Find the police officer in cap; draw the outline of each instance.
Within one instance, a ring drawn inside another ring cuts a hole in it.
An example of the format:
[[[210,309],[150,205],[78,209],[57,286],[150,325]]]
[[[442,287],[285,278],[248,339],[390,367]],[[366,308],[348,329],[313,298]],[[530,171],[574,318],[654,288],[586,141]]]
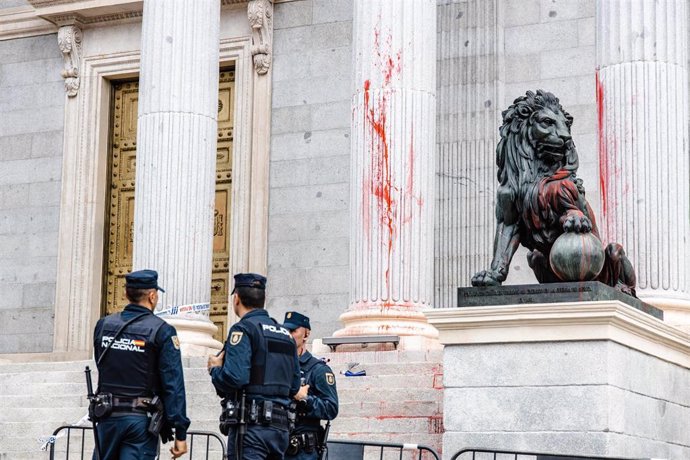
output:
[[[296,427],[290,437],[290,444],[285,458],[292,460],[315,460],[320,458],[320,453],[325,448],[324,430],[321,424],[321,420],[332,420],[337,416],[339,407],[335,378],[331,368],[321,359],[314,357],[306,348],[306,344],[311,332],[310,322],[308,317],[297,312],[286,312],[283,326],[290,330],[297,346],[303,382],[302,390],[294,397],[298,401]]]
[[[228,435],[228,458],[240,460],[282,460],[289,441],[289,419],[288,408],[293,397],[300,389],[299,365],[295,343],[287,330],[270,317],[264,309],[266,278],[256,273],[236,274],[232,300],[234,311],[241,319],[231,327],[223,351],[217,356],[208,357],[208,367],[212,382],[217,392],[222,398],[221,431]]]
[[[122,312],[113,314],[99,320],[94,331],[94,353],[99,375],[97,394],[109,401],[112,409],[98,420],[97,428],[99,443],[100,460],[139,460],[156,458],[158,447],[158,435],[148,432],[150,417],[159,416],[162,409],[167,433],[160,436],[172,437],[170,429],[174,428],[174,444],[170,451],[172,458],[178,458],[187,452],[186,434],[190,421],[186,415],[186,401],[179,341],[175,328],[152,313],[158,301],[158,290],[163,291],[158,284],[158,273],[153,270],[139,270],[126,275],[126,297],[130,302]]]

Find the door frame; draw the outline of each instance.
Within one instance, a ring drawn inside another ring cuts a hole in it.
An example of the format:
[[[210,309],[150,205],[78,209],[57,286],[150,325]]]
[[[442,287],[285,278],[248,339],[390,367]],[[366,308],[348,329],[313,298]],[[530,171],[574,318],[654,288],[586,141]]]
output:
[[[104,257],[105,206],[107,195],[109,114],[112,85],[109,81],[138,77],[140,69],[140,51],[83,57],[80,70],[81,86],[77,97],[66,99],[58,251],[53,353],[85,357],[90,354],[93,328],[100,315]],[[219,67],[234,65],[236,82],[235,127],[234,131],[231,217],[231,273],[246,271],[266,272],[268,231],[268,182],[271,112],[271,71],[261,75],[255,71],[251,51],[251,36],[221,40]],[[228,308],[228,325],[236,321],[232,308]]]

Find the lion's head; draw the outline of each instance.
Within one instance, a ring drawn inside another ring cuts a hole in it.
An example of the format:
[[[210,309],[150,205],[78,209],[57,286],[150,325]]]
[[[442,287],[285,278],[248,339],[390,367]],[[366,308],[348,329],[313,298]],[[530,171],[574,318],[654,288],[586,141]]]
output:
[[[544,173],[564,168],[575,174],[578,167],[578,156],[571,137],[572,116],[564,110],[555,95],[538,89],[536,94],[528,90],[525,96],[518,97],[510,107],[502,113],[503,123],[499,130],[501,138],[496,150],[496,160],[498,168],[498,179],[502,187],[508,187],[514,197],[519,196],[526,186],[533,183]]]

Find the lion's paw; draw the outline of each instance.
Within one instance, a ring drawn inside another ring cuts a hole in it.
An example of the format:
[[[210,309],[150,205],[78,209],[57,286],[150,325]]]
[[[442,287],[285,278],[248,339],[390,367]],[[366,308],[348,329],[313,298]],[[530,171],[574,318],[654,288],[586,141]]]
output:
[[[484,286],[501,286],[502,282],[499,274],[489,270],[483,270],[476,273],[473,277],[471,281],[473,286],[477,287]]]
[[[586,233],[591,232],[592,228],[592,224],[589,218],[583,214],[579,213],[573,213],[568,215],[563,224],[563,229],[565,232]]]

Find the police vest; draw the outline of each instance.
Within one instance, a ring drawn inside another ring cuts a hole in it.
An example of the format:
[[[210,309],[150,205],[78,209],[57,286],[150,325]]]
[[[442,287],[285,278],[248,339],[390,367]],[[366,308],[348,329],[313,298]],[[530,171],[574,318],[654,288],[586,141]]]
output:
[[[148,314],[128,325],[111,346],[98,366],[99,376],[99,391],[127,397],[138,397],[151,396],[160,392],[161,385],[158,373],[158,348],[155,342],[156,335],[165,322],[159,318]],[[113,339],[116,333],[126,322],[119,313],[104,317],[102,329],[96,343],[96,359],[100,358],[103,351]]]
[[[250,336],[252,349],[252,359],[249,385],[245,388],[248,394],[269,397],[288,397],[295,374],[296,352],[296,346],[288,330],[272,320],[268,323],[260,321],[262,317],[252,318],[246,320],[248,332]]]

